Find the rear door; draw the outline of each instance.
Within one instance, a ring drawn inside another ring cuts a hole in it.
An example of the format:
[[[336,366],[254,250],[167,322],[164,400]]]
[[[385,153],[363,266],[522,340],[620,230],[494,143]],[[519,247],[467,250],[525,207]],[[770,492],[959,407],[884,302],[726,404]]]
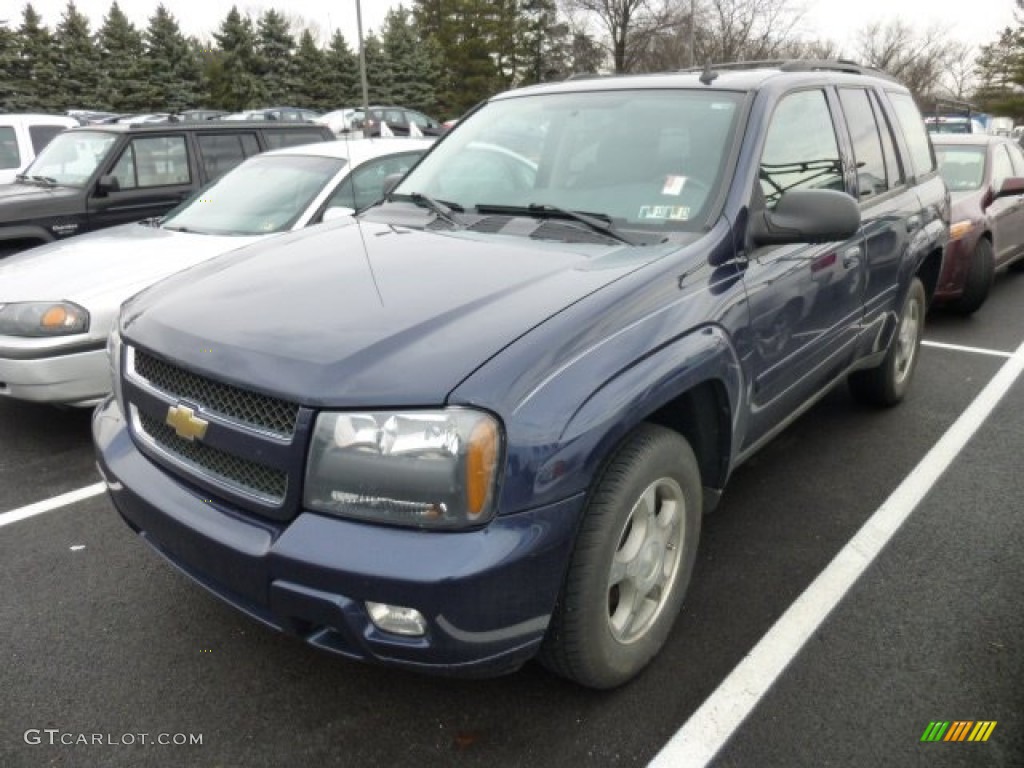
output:
[[[861,210],[864,251],[863,285],[858,286],[864,306],[863,328],[867,331],[865,339],[875,338],[887,314],[896,303],[901,255],[907,250],[912,233],[921,227],[920,202],[909,182],[890,121],[885,112],[877,90],[859,87],[838,88],[839,97],[848,130],[844,137],[849,141],[850,168],[854,169],[854,183]]]
[[[94,181],[89,197],[88,210],[90,228],[97,229],[165,214],[193,191],[195,170],[191,162],[186,133],[165,134],[143,134],[132,137],[101,175],[111,175],[117,179],[119,189],[104,194]]]

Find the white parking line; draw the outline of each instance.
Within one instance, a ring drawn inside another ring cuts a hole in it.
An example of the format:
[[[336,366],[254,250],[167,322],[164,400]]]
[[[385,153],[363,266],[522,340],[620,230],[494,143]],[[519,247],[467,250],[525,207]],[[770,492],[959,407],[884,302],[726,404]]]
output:
[[[55,497],[31,504],[0,515],[0,528],[8,525],[40,514],[54,510],[103,493],[107,487],[104,483],[100,482],[92,485],[77,489]]]
[[[713,759],[836,606],[931,489],[1024,371],[1024,348],[1022,344],[950,428],[856,534],[653,759],[648,768],[703,768]]]
[[[997,350],[958,345],[925,340],[921,342],[923,346],[956,351],[1007,358],[1012,357],[1014,353]]]

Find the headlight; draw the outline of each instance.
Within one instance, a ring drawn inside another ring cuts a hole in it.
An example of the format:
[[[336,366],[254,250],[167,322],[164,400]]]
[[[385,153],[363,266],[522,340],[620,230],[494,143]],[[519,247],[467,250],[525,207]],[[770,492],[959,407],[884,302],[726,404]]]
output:
[[[495,512],[497,473],[502,453],[502,434],[498,421],[486,413],[468,409],[448,409],[441,411],[322,413],[317,419],[307,467],[304,501],[305,507],[335,515],[389,523],[434,528],[458,528],[487,523]]]
[[[89,327],[89,314],[84,308],[69,302],[21,302],[0,305],[0,335],[31,337],[44,337],[68,335],[86,332]]]
[[[111,388],[119,407],[124,414],[125,412],[122,393],[121,380],[122,342],[118,328],[115,326],[108,337],[106,349],[108,355],[111,378]]]
[[[959,239],[971,232],[974,228],[974,223],[969,220],[962,220],[951,224],[950,228],[949,237],[950,241],[954,241]]]

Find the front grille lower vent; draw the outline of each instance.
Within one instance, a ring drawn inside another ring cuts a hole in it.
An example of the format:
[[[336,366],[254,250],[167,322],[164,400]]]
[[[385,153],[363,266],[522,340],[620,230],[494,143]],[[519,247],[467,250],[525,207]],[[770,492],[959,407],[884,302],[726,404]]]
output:
[[[286,473],[230,454],[197,441],[189,441],[179,437],[171,427],[140,411],[138,417],[142,431],[163,451],[190,466],[198,476],[209,476],[222,483],[248,494],[254,494],[279,505],[287,494],[288,478]]]

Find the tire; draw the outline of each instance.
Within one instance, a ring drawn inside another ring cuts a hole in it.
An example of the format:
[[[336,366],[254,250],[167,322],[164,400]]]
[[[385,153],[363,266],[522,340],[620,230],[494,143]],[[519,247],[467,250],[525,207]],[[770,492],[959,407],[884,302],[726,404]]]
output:
[[[923,336],[925,314],[927,307],[927,297],[921,280],[914,276],[907,294],[887,353],[882,363],[877,367],[854,372],[848,379],[850,389],[855,398],[868,404],[887,407],[895,405],[903,400],[916,367],[921,340]]]
[[[681,607],[696,557],[702,506],[702,487],[696,457],[686,440],[673,430],[645,423],[629,436],[609,462],[589,495],[565,582],[538,658],[550,671],[597,690],[613,688],[634,678],[662,648]]]
[[[970,315],[982,306],[989,294],[994,280],[995,264],[994,254],[991,242],[985,238],[980,238],[971,256],[971,260],[962,295],[948,305],[955,314]]]

